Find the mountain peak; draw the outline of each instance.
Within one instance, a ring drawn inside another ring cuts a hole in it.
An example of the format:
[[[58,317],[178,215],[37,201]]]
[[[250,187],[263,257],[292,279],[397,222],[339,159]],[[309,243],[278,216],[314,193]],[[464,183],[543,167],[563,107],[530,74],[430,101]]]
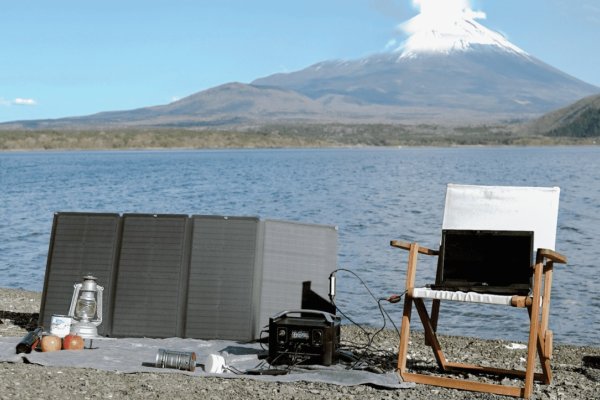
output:
[[[432,1],[421,1],[421,13],[399,26],[408,35],[408,39],[395,51],[401,52],[401,58],[411,58],[423,54],[439,53],[446,54],[457,51],[467,51],[480,46],[492,46],[496,49],[527,56],[526,52],[510,42],[501,34],[487,28],[475,19],[485,19],[485,13],[474,11],[463,3],[455,1],[435,2],[435,7],[430,7]],[[440,8],[445,3],[445,7]]]

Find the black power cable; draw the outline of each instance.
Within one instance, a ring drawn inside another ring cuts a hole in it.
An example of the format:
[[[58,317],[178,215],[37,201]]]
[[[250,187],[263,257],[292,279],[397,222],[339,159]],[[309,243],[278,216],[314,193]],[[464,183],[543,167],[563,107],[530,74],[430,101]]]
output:
[[[356,277],[365,288],[369,294],[376,302],[383,320],[383,326],[373,334],[369,334],[366,329],[351,318],[335,303],[333,296],[330,296],[332,303],[340,313],[344,317],[354,325],[359,328],[368,339],[366,344],[362,346],[356,346],[356,350],[361,351],[361,356],[347,369],[355,369],[359,364],[365,360],[367,349],[376,352],[382,351],[379,349],[372,348],[375,338],[386,328],[388,319],[394,327],[399,339],[400,337],[400,332],[393,320],[383,306],[382,302],[387,301],[393,304],[399,302],[406,292],[399,295],[398,294],[392,295],[386,298],[377,298],[370,289],[361,277],[353,271],[345,268],[340,268],[335,270],[330,274],[330,278],[340,271],[349,273]]]

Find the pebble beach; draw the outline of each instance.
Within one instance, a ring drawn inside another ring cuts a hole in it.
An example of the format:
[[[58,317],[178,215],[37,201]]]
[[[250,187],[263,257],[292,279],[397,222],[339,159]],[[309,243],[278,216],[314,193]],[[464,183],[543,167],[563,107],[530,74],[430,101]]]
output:
[[[307,382],[285,383],[264,382],[243,378],[229,379],[209,377],[200,378],[177,373],[116,373],[82,368],[46,367],[32,364],[0,362],[0,399],[160,399],[164,398],[243,399],[466,399],[510,399],[510,397],[420,385],[405,389],[381,389],[366,385],[346,386]],[[532,399],[600,399],[600,372],[597,361],[600,357],[600,348],[595,347],[555,344],[552,365],[554,377],[551,385],[535,384]],[[442,336],[440,339],[449,359],[480,364],[487,363],[506,368],[523,368],[525,350],[508,342],[461,337]],[[20,337],[36,327],[42,293],[0,288],[0,337]],[[377,335],[370,350],[382,355],[381,363],[393,369],[398,341],[397,331],[387,330]],[[437,373],[430,348],[425,346],[420,332],[413,332],[411,336],[409,355],[410,361],[433,373]],[[367,339],[361,330],[351,326],[342,326],[342,343],[362,343]],[[475,377],[483,381],[491,382],[491,378]]]

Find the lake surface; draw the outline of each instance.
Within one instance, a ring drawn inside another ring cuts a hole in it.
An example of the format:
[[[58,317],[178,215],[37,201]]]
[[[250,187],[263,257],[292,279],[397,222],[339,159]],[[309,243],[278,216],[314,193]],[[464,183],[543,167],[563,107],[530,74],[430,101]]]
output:
[[[391,239],[413,240],[432,248],[439,244],[446,183],[500,185],[560,186],[561,192],[557,249],[569,257],[569,265],[557,265],[554,278],[550,324],[558,343],[600,345],[600,287],[598,269],[600,250],[600,147],[498,148],[443,148],[158,151],[0,153],[0,286],[42,291],[53,212],[65,211],[207,214],[247,216],[334,225],[339,227],[339,267],[352,270],[362,278],[378,298],[403,291],[405,280],[407,252],[388,247]],[[461,305],[449,303],[442,304],[441,332],[492,338],[508,337],[513,340],[526,340],[527,312],[506,307]],[[358,322],[381,327],[382,320],[376,303],[353,274],[338,272],[338,304],[345,313]],[[421,258],[419,283],[432,283],[435,266],[426,258]],[[400,323],[401,304],[385,305],[395,322]]]

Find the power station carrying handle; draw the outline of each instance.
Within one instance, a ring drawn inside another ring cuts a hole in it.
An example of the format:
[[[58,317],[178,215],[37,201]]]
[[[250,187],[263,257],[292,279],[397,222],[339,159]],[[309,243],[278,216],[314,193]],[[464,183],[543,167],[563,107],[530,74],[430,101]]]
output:
[[[285,316],[289,314],[313,314],[321,316],[323,316],[329,323],[333,323],[333,315],[330,313],[324,311],[318,310],[304,309],[300,309],[298,310],[289,310],[283,311],[277,314],[273,317],[271,318],[276,319]]]

